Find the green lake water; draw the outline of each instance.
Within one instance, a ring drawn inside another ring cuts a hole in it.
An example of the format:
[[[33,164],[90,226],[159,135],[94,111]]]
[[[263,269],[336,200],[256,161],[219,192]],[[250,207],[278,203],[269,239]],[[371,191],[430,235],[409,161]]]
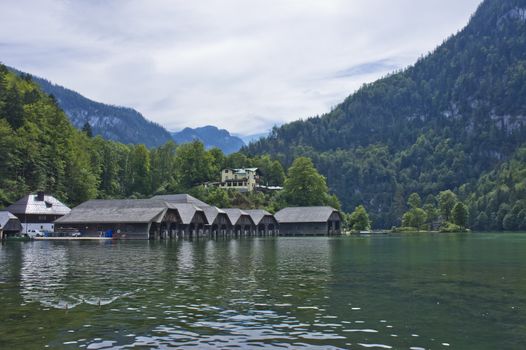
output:
[[[70,349],[183,348],[206,349],[226,348],[255,349],[263,348],[364,349],[526,349],[526,234],[474,234],[393,235],[329,238],[260,238],[191,241],[139,242],[36,241],[32,242],[10,242],[0,245],[0,349]]]

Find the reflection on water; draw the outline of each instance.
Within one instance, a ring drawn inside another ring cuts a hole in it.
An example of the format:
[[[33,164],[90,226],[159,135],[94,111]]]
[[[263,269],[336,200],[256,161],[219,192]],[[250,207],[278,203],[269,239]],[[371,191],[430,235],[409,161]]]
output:
[[[93,349],[141,347],[146,348],[194,347],[199,349],[268,347],[329,349],[350,348],[398,348],[415,349],[444,348],[511,349],[522,348],[526,341],[526,235],[478,235],[394,236],[339,238],[264,238],[154,242],[14,242],[0,246],[0,302],[2,306],[0,337],[5,348],[84,348]]]
[[[67,249],[62,246],[58,246],[51,249],[44,245],[28,245],[24,247],[22,258],[22,263],[20,287],[20,292],[25,302],[39,302],[46,306],[60,308],[65,308],[68,303],[72,307],[77,306],[78,300],[68,297],[64,290],[67,286],[68,264]],[[64,297],[68,298],[69,300],[62,299]]]

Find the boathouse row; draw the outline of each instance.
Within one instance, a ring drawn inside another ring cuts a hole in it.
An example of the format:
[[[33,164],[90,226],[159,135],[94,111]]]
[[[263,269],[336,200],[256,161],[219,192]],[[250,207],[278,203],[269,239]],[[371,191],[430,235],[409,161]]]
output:
[[[155,196],[150,199],[122,200],[90,200],[76,207],[68,214],[55,221],[56,232],[65,232],[79,231],[84,236],[99,237],[103,236],[121,239],[162,239],[180,237],[243,235],[327,235],[340,234],[341,218],[338,210],[328,207],[312,207],[286,208],[279,212],[275,216],[264,210],[243,210],[236,208],[219,209],[186,194],[176,195]]]
[[[206,233],[208,221],[204,210],[190,203],[172,203],[160,200],[150,199],[140,199],[136,200],[92,200],[75,207],[70,214],[58,219],[55,223],[58,232],[66,232],[77,229],[84,236],[103,236],[121,239],[146,239],[200,236]]]
[[[279,211],[274,215],[279,224],[279,229],[280,235],[288,236],[307,235],[315,236],[332,235],[341,235],[341,214],[333,207],[291,207],[285,208]]]

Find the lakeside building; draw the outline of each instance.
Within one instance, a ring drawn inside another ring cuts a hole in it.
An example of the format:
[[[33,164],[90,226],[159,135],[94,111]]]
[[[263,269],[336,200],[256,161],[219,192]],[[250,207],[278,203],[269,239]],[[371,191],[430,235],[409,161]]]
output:
[[[203,236],[205,233],[205,227],[208,223],[204,210],[191,203],[184,203],[164,202],[171,208],[175,208],[178,212],[182,222],[177,223],[174,228],[176,233],[178,237],[188,237]],[[169,238],[164,235],[160,238]]]
[[[18,234],[22,231],[22,226],[20,220],[13,214],[7,211],[0,211],[0,241],[10,236],[14,236]]]
[[[221,170],[221,182],[217,185],[221,188],[228,189],[233,189],[237,190],[241,192],[251,192],[255,190],[259,182],[260,178],[260,172],[258,168],[246,168],[234,169],[229,168]]]
[[[54,197],[43,192],[37,192],[39,193],[26,195],[5,209],[16,216],[20,221],[22,225],[22,233],[26,233],[31,230],[46,232],[52,232],[55,230],[54,221],[61,217],[70,213],[71,209]]]
[[[55,221],[56,231],[65,234],[79,231],[82,236],[101,237],[110,237],[118,239],[163,239],[181,237],[190,237],[228,235],[308,235],[341,235],[341,216],[338,210],[330,207],[294,207],[286,208],[273,215],[267,211],[258,209],[244,210],[237,208],[219,209],[187,194],[158,195],[150,199],[108,200],[91,200],[83,203]]]
[[[204,184],[205,188],[210,186],[217,187],[228,190],[229,189],[235,190],[241,192],[253,192],[251,191],[270,192],[281,191],[284,187],[278,186],[266,185],[260,184],[262,174],[258,168],[241,168],[237,169],[231,168],[221,170],[221,182],[208,182]]]
[[[154,199],[163,200],[170,203],[181,203],[192,204],[204,211],[208,223],[204,227],[204,234],[216,235],[220,234],[225,235],[233,229],[233,225],[225,212],[218,208],[210,205],[188,194],[172,194],[170,195],[158,195],[151,198]]]
[[[206,206],[201,208],[205,213],[207,220],[209,224],[205,226],[205,234],[216,235],[214,236],[221,235],[225,236],[232,230],[233,226],[227,213],[220,209],[214,206]]]
[[[267,211],[259,209],[254,209],[250,210],[245,210],[251,217],[253,221],[255,226],[255,230],[258,235],[277,235],[279,231],[278,228],[278,222],[272,214]]]
[[[290,207],[282,209],[274,215],[279,224],[279,229],[280,235],[289,236],[303,235],[310,236],[333,235],[341,235],[341,215],[338,210],[327,206],[319,206],[317,207]]]
[[[235,235],[250,235],[254,232],[255,228],[255,224],[250,215],[246,212],[240,209],[236,208],[222,208],[221,210],[225,212],[228,215],[229,219],[233,226],[232,233]]]
[[[150,239],[170,236],[177,232],[178,224],[182,224],[179,209],[171,206],[164,201],[140,199],[138,200],[91,200],[83,203],[76,207],[68,214],[56,220],[55,224],[58,231],[79,230],[83,236],[101,237],[99,236],[127,239]]]

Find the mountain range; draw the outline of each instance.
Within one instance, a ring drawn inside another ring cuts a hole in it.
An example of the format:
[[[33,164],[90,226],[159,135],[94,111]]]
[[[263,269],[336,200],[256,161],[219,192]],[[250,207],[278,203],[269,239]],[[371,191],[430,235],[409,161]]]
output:
[[[362,87],[327,114],[274,127],[267,137],[243,147],[242,152],[249,156],[236,155],[224,161],[248,163],[252,156],[269,155],[288,167],[297,156],[308,156],[326,178],[331,191],[340,198],[344,212],[363,204],[373,220],[374,227],[385,228],[400,224],[400,218],[408,207],[406,200],[413,192],[421,195],[423,208],[438,208],[437,195],[442,191],[453,190],[469,209],[469,226],[478,229],[513,230],[526,228],[526,0],[485,0],[479,7],[467,26],[413,65]],[[108,128],[117,123],[130,124],[143,137],[153,139],[141,126],[102,110],[105,105],[88,108],[83,103],[96,103],[57,88],[24,74],[16,77],[0,64],[0,141],[4,152],[0,152],[0,202],[7,202],[30,189],[45,188],[65,196],[73,204],[96,195],[114,197],[179,188],[177,182],[161,183],[176,170],[173,145],[148,150],[143,146],[125,146],[87,137],[73,128],[60,108],[64,109],[71,119],[95,115],[110,122]],[[199,131],[188,129],[176,136],[188,141],[212,136],[222,140],[225,132],[206,127]],[[195,172],[189,179],[204,175],[203,181],[210,181],[217,171],[193,169],[191,161],[184,174]],[[55,98],[41,92],[33,82],[38,83]],[[196,153],[206,156],[202,146],[196,145]],[[163,173],[150,177],[149,170]],[[166,141],[173,138],[165,129]],[[128,141],[124,143],[145,142],[137,139]],[[218,170],[227,163],[214,165]],[[152,128],[161,127],[145,121]]]
[[[206,126],[194,129],[186,128],[181,131],[171,133],[159,124],[149,121],[139,112],[131,108],[117,106],[105,104],[91,100],[74,91],[39,77],[30,75],[31,79],[40,86],[42,90],[54,97],[76,128],[81,129],[86,123],[90,124],[94,135],[99,135],[106,139],[128,144],[144,144],[148,147],[158,147],[171,140],[181,143],[190,142],[195,139],[203,142],[207,148],[218,147],[226,154],[235,152],[245,145],[242,139],[232,135],[226,130],[211,126]],[[20,75],[30,76],[14,68],[9,69]]]
[[[191,142],[194,140],[200,140],[205,146],[208,149],[215,147],[219,148],[226,154],[230,154],[239,151],[245,144],[241,138],[231,135],[227,130],[218,128],[214,126],[209,125],[204,127],[192,128],[186,128],[180,131],[171,133],[174,140],[179,144]]]
[[[94,135],[100,135],[106,139],[121,142],[127,144],[138,144],[142,143],[149,147],[157,147],[172,139],[170,133],[158,124],[148,120],[141,114],[132,108],[122,107],[105,104],[91,100],[74,91],[52,83],[48,80],[31,75],[31,79],[39,85],[41,89],[55,98],[58,104],[64,111],[76,128],[81,129],[86,123],[90,124]],[[26,74],[20,72],[15,70],[18,74]]]
[[[274,129],[269,136],[244,148],[243,152],[250,155],[271,154],[288,166],[297,156],[309,156],[327,179],[331,190],[339,196],[345,210],[353,210],[358,204],[365,204],[378,228],[399,224],[399,219],[406,208],[405,200],[410,193],[417,192],[431,204],[440,191],[454,188],[463,200],[471,202],[472,218],[482,214],[491,219],[500,211],[503,216],[516,205],[518,213],[526,209],[526,193],[519,189],[526,186],[526,180],[517,175],[511,176],[485,175],[503,168],[509,159],[522,159],[516,153],[526,140],[526,0],[486,0],[479,7],[467,26],[447,40],[435,50],[406,69],[364,86],[347,98],[331,112],[324,115],[290,123]],[[507,183],[490,185],[479,183],[481,178],[508,178]],[[468,196],[476,190],[485,200]]]

